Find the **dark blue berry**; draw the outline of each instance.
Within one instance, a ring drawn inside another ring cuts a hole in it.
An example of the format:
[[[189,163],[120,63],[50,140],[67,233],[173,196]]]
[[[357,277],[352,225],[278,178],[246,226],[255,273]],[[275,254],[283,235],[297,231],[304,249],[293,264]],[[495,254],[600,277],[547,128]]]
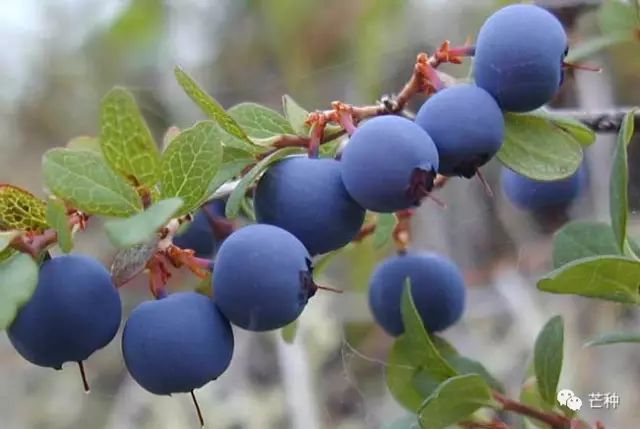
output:
[[[311,255],[325,253],[342,247],[350,242],[361,228],[364,218],[365,210],[357,204],[347,192],[343,184],[341,176],[340,163],[332,159],[314,159],[306,157],[292,157],[279,162],[270,168],[260,180],[255,193],[255,205],[256,217],[259,222],[275,225],[292,233],[303,243]]]
[[[175,393],[184,393],[198,388],[219,377],[229,366],[233,354],[234,340],[230,324],[208,297],[194,292],[184,292],[169,295],[163,299],[143,303],[134,309],[125,325],[122,341],[123,356],[128,370],[137,383],[150,392],[159,395],[169,395]]]
[[[173,242],[176,246],[186,249],[193,249],[198,257],[209,257],[214,254],[216,246],[216,239],[212,227],[210,217],[224,217],[225,203],[221,200],[215,200],[202,207],[194,216],[193,221],[189,224],[184,232],[174,237]]]
[[[20,311],[8,331],[9,338],[16,349],[24,358],[36,365],[60,369],[65,362],[80,362],[86,359],[97,350],[103,348],[114,338],[121,320],[121,303],[119,295],[106,268],[93,258],[77,254],[55,257],[45,262],[41,266],[37,287],[31,299]]]

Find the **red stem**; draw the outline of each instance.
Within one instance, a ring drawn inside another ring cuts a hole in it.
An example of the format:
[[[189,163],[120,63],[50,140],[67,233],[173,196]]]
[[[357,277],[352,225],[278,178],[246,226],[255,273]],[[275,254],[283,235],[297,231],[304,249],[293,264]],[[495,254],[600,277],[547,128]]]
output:
[[[496,400],[501,404],[504,410],[513,412],[535,419],[548,425],[555,429],[570,429],[571,425],[571,419],[563,415],[552,412],[545,412],[514,400],[510,399],[498,392],[494,392],[493,395]]]

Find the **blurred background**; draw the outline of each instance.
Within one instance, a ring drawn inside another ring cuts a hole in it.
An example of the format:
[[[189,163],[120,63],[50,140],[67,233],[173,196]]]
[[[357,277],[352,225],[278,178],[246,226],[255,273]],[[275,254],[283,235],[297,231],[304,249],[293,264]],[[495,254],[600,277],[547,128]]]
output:
[[[130,87],[159,142],[167,126],[189,126],[203,116],[173,81],[173,67],[180,64],[226,107],[252,100],[280,110],[281,96],[287,92],[308,109],[326,108],[332,100],[370,104],[383,94],[398,91],[409,76],[417,52],[431,52],[446,38],[457,46],[476,34],[484,19],[506,1],[445,0],[1,0],[0,5],[0,151],[0,182],[10,182],[44,197],[39,162],[44,151],[79,135],[97,135],[100,97],[114,85]],[[496,195],[489,199],[478,180],[452,180],[438,195],[448,206],[445,210],[429,200],[420,208],[413,227],[415,248],[441,252],[457,262],[465,274],[470,294],[463,321],[443,334],[464,354],[482,362],[506,385],[511,396],[518,396],[539,328],[554,314],[563,314],[566,323],[564,373],[559,387],[572,389],[585,400],[589,392],[616,392],[622,400],[617,410],[583,408],[586,419],[603,421],[608,429],[640,427],[640,347],[631,345],[584,349],[581,345],[599,332],[616,329],[638,330],[638,311],[624,306],[538,292],[534,281],[551,268],[551,234],[568,218],[608,219],[608,178],[615,135],[603,133],[587,152],[590,183],[570,209],[552,218],[534,217],[513,207],[499,191],[500,164],[495,160],[483,170]],[[378,251],[367,241],[350,247],[331,263],[320,282],[346,290],[344,294],[318,293],[303,314],[294,344],[285,344],[278,333],[250,334],[236,329],[237,348],[230,369],[219,379],[197,392],[209,429],[300,428],[309,429],[332,428],[349,429],[385,427],[406,414],[385,389],[385,360],[392,339],[372,323],[366,299],[367,281],[376,263],[393,252],[392,244]],[[102,429],[197,428],[197,419],[188,395],[155,397],[136,385],[125,371],[118,339],[85,363],[93,392],[85,396],[76,366],[70,365],[60,372],[36,367],[19,358],[4,334],[0,338],[0,428],[21,429],[97,428]],[[640,104],[640,42],[628,42],[591,56],[589,63],[603,67],[603,73],[570,73],[553,107],[593,111],[609,107]],[[574,44],[599,35],[597,8],[601,1],[541,1],[561,18]],[[114,254],[98,221],[77,239],[76,249],[99,258],[108,266]],[[640,151],[637,143],[630,146],[631,203],[636,210],[640,205]],[[143,278],[122,290],[126,313],[149,295]],[[195,287],[194,280],[177,274],[172,283],[175,288]],[[467,77],[469,64],[442,68],[456,77]]]

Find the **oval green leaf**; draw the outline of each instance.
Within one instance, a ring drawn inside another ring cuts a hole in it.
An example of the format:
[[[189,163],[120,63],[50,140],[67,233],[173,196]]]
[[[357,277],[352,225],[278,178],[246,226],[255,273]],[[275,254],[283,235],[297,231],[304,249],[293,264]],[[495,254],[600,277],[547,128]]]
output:
[[[616,243],[614,235],[611,226],[603,222],[583,221],[575,221],[566,225],[555,233],[553,243],[553,258],[554,268],[559,268],[566,264],[579,259],[596,256],[611,255],[622,255]]]
[[[246,102],[234,106],[228,110],[228,114],[239,124],[246,133],[250,139],[264,139],[285,134],[294,134],[295,132],[286,118],[274,110],[255,103]]]
[[[581,164],[583,155],[581,141],[569,131],[556,123],[547,113],[533,112],[534,113],[523,114],[505,113],[505,140],[497,156],[500,161],[509,168],[520,174],[535,180],[548,181],[561,179],[571,176]]]
[[[142,212],[132,217],[125,219],[112,220],[105,223],[105,228],[110,241],[117,247],[122,248],[126,248],[149,241],[157,233],[158,229],[166,225],[169,221],[183,205],[183,201],[179,198],[172,198],[157,202]]]
[[[0,230],[38,231],[39,232],[47,228],[46,215],[46,203],[27,191],[12,185],[4,184],[0,186]]]
[[[21,307],[27,303],[33,294],[36,288],[38,279],[38,266],[32,258],[26,254],[22,253],[18,253],[0,263],[0,329],[5,329],[11,325]]]
[[[91,151],[80,151],[61,148],[55,148],[46,152],[43,157],[43,173],[45,183],[52,193],[64,201],[70,202],[76,208],[89,214],[119,217],[126,217],[134,214],[142,210],[141,200],[136,192],[128,183],[109,168],[102,156]]]
[[[87,136],[78,136],[68,141],[65,147],[68,149],[77,150],[86,150],[93,151],[97,153],[102,155],[102,151],[99,138],[95,137]]]
[[[135,184],[150,187],[156,184],[159,178],[160,166],[160,154],[152,135],[131,93],[123,88],[116,87],[108,92],[101,101],[101,126],[100,145],[105,158],[112,169]]]
[[[618,302],[636,304],[640,303],[639,289],[640,283],[640,261],[620,256],[598,256],[574,261],[548,274],[538,282],[537,286],[540,290],[553,293],[578,295],[591,298],[596,298]]]
[[[634,132],[635,108],[625,115],[621,128],[619,132],[615,151],[610,180],[610,209],[611,223],[616,243],[621,253],[624,252],[625,246],[628,210],[628,172],[627,147],[630,142]]]
[[[222,160],[222,146],[217,137],[216,124],[210,121],[198,122],[194,127],[185,130],[172,140],[162,156],[162,171],[161,194],[163,199],[178,197],[182,199],[184,204],[179,214],[183,214],[193,210],[208,196],[208,189],[211,182],[215,177]]]
[[[492,396],[489,386],[478,374],[468,374],[453,377],[441,383],[436,389],[423,403],[417,413],[422,429],[444,429],[467,418],[480,408],[493,405]]]
[[[72,235],[66,208],[63,202],[54,198],[50,198],[47,205],[46,215],[49,226],[55,230],[57,234],[57,244],[64,253],[70,253],[73,247]]]
[[[564,326],[562,317],[556,316],[547,322],[540,332],[536,340],[534,350],[534,368],[539,392],[541,396],[548,404],[553,405],[556,403],[556,393],[562,367],[564,346]]]

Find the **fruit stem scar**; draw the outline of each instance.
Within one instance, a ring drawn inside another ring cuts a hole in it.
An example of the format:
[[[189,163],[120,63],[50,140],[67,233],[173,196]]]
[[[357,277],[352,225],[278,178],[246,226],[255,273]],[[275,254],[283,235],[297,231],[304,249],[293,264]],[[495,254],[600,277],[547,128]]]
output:
[[[200,407],[194,392],[194,390],[191,390],[190,393],[191,398],[196,410],[196,411],[200,426],[200,428],[204,428],[205,426],[204,418]]]
[[[85,370],[84,365],[82,361],[77,361],[81,377],[83,384],[84,392],[88,394],[89,392],[90,394],[90,387],[87,379]]]

